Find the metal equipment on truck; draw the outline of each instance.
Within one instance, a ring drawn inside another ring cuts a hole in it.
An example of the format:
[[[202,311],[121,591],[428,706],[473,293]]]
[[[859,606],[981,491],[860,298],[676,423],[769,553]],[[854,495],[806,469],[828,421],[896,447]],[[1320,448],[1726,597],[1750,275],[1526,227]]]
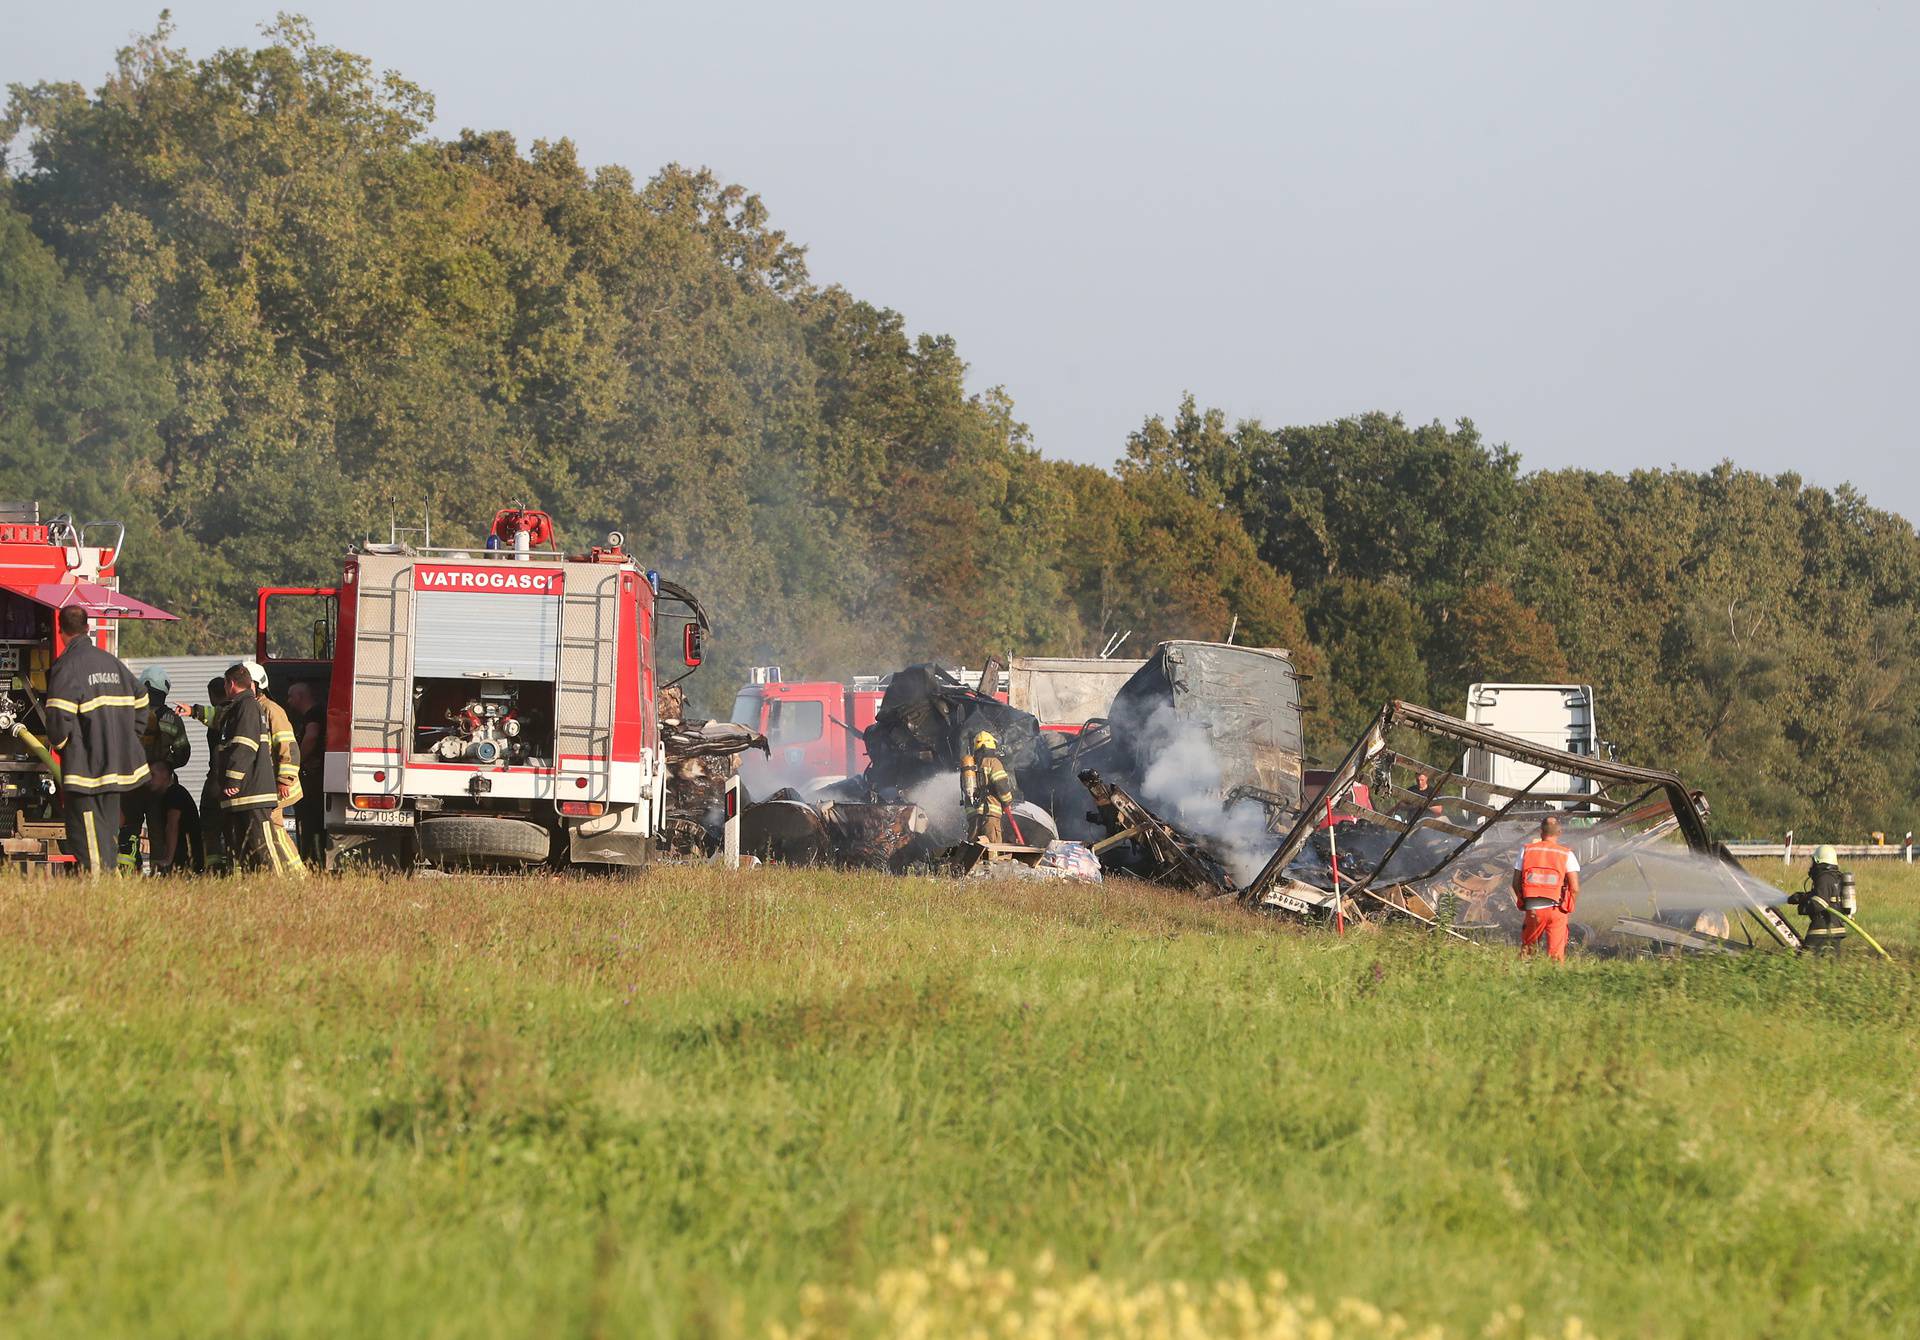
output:
[[[75,523],[64,514],[41,522],[38,503],[0,503],[0,851],[8,863],[42,864],[60,857],[64,828],[57,792],[58,760],[48,751],[44,698],[50,666],[66,647],[57,627],[58,610],[75,604],[89,612],[93,639],[105,650],[118,653],[120,619],[173,620],[174,615],[119,593],[117,569],[124,547],[124,526],[119,523]]]
[[[543,512],[511,507],[496,515],[484,550],[433,548],[430,542],[365,544],[349,553],[338,588],[268,588],[259,593],[259,655],[274,681],[326,675],[324,854],[328,868],[363,861],[409,866],[510,868],[544,863],[592,868],[636,867],[649,861],[665,816],[668,776],[660,735],[654,655],[660,618],[685,618],[680,659],[689,670],[698,666],[709,621],[691,594],[639,566],[617,531],[583,555],[558,550],[551,519]],[[274,635],[295,607],[292,655],[275,655]]]

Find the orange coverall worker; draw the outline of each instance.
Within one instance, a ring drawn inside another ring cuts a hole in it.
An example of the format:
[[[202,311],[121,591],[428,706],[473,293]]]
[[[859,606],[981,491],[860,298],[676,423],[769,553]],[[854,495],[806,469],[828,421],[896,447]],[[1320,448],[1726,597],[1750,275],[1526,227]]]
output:
[[[1569,936],[1568,923],[1576,898],[1580,866],[1575,853],[1557,841],[1543,837],[1527,843],[1517,855],[1514,867],[1519,887],[1518,903],[1525,916],[1522,935],[1522,956],[1531,955],[1544,939],[1550,960],[1563,963]]]

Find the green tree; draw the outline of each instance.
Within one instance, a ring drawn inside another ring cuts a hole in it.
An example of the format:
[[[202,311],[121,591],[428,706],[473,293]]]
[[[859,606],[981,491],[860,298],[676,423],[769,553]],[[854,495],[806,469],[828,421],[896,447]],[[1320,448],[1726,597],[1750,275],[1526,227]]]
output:
[[[157,501],[139,468],[160,449],[156,423],[172,406],[171,386],[144,330],[133,321],[127,302],[92,294],[65,274],[53,252],[36,238],[0,188],[0,453],[9,492],[88,519],[113,516],[131,507],[147,508]]]
[[[1430,648],[1431,686],[1440,709],[1458,714],[1470,684],[1500,682],[1541,683],[1567,682],[1570,671],[1555,628],[1541,613],[1521,603],[1511,590],[1501,583],[1488,581],[1466,592],[1445,622],[1428,627],[1422,643]]]
[[[1309,598],[1308,629],[1328,668],[1328,684],[1324,692],[1325,718],[1313,724],[1309,742],[1322,757],[1338,757],[1389,698],[1425,703],[1428,696],[1428,672],[1418,653],[1425,628],[1421,613],[1411,600],[1385,584],[1341,577],[1321,584]]]

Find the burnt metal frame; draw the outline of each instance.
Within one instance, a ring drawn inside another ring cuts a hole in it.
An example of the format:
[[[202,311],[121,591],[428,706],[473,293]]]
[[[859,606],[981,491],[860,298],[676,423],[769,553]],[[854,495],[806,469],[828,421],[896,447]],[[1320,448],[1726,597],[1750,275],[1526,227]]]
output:
[[[1368,896],[1385,906],[1433,929],[1439,929],[1451,937],[1472,943],[1470,938],[1374,891],[1373,885],[1411,834],[1418,828],[1426,826],[1421,818],[1417,817],[1404,826],[1386,852],[1358,886],[1348,891],[1350,897]],[[1463,748],[1455,762],[1422,793],[1413,793],[1419,801],[1422,815],[1434,801],[1440,789],[1455,777],[1467,751]]]
[[[1286,879],[1285,871],[1306,843],[1330,798],[1345,795],[1368,762],[1389,751],[1397,761],[1404,756],[1386,747],[1387,732],[1401,726],[1461,747],[1478,747],[1542,769],[1534,782],[1514,795],[1511,788],[1475,782],[1475,787],[1512,797],[1485,827],[1489,830],[1518,806],[1548,774],[1559,773],[1601,783],[1641,784],[1648,791],[1662,791],[1681,835],[1690,851],[1711,855],[1714,849],[1687,787],[1676,774],[1555,750],[1403,701],[1389,701],[1348,752],[1323,789],[1308,803],[1266,865],[1237,896],[1244,903],[1264,902]],[[1433,879],[1484,837],[1482,833],[1464,840],[1435,870],[1420,879]],[[1634,807],[1630,804],[1611,811],[1607,820],[1616,822]],[[1581,795],[1577,802],[1613,804],[1602,796]]]

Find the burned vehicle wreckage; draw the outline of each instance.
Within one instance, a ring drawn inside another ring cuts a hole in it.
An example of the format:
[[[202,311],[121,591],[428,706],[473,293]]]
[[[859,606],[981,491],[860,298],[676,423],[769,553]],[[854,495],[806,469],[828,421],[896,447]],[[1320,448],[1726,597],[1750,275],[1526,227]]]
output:
[[[762,859],[900,870],[973,868],[957,776],[971,739],[983,728],[994,735],[1017,786],[1016,832],[1027,849],[1082,843],[1106,870],[1297,919],[1346,923],[1402,921],[1460,941],[1514,941],[1522,919],[1509,886],[1517,853],[1553,814],[1584,869],[1573,937],[1597,949],[1799,949],[1800,934],[1774,910],[1780,896],[1748,876],[1707,832],[1705,798],[1672,773],[1553,747],[1402,701],[1388,702],[1332,771],[1306,771],[1297,676],[1288,652],[1183,640],[1161,644],[1118,689],[1106,714],[1070,730],[1051,725],[934,665],[912,666],[889,677],[874,721],[864,730],[865,771],[810,787],[802,778],[744,810],[741,847]]]
[[[1118,689],[1105,716],[1069,726],[1050,723],[937,665],[914,665],[888,676],[872,722],[861,734],[867,765],[852,777],[819,779],[785,776],[775,793],[746,806],[742,818],[742,850],[766,860],[819,861],[897,870],[928,865],[971,866],[959,774],[976,734],[989,732],[1014,784],[1009,847],[1036,854],[1064,839],[1097,848],[1108,866],[1151,876],[1156,864],[1146,843],[1115,835],[1107,790],[1091,792],[1083,777],[1106,777],[1186,818],[1188,804],[1225,794],[1250,807],[1249,829],[1267,834],[1270,811],[1298,807],[1303,784],[1297,679],[1285,652],[1193,642],[1169,642],[1158,647]],[[1082,663],[1059,661],[1025,667],[1027,700],[1053,703],[1091,679],[1119,679],[1107,665],[1096,676]],[[1055,675],[1046,692],[1034,693],[1034,675]],[[976,683],[996,682],[992,660]]]
[[[1464,939],[1513,938],[1521,920],[1509,887],[1515,856],[1549,813],[1561,818],[1564,839],[1582,858],[1583,884],[1575,934],[1620,948],[1638,944],[1695,949],[1802,946],[1798,933],[1772,908],[1779,897],[1749,877],[1706,830],[1706,800],[1672,773],[1561,751],[1405,702],[1390,701],[1282,834],[1260,871],[1233,895],[1247,905],[1313,916],[1406,918]],[[1518,787],[1479,780],[1488,769],[1467,767],[1476,754],[1526,766],[1532,779]],[[1453,757],[1440,765],[1411,751],[1436,746]]]

